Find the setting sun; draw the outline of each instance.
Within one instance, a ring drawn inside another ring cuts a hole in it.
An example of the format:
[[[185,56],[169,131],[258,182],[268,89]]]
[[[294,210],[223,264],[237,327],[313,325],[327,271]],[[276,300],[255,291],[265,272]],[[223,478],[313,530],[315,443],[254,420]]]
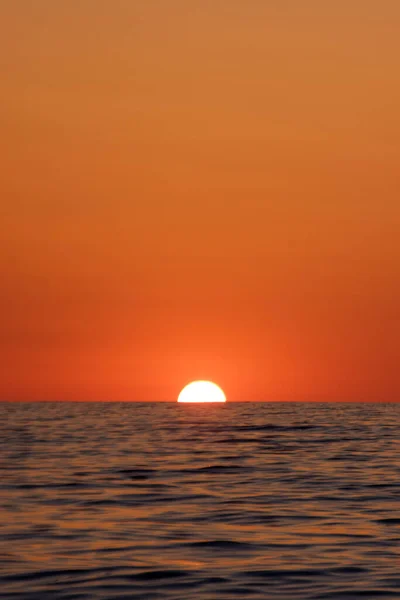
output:
[[[189,403],[199,403],[222,402],[226,402],[226,398],[224,393],[221,388],[212,382],[204,381],[196,381],[187,385],[180,393],[178,398],[178,402]]]

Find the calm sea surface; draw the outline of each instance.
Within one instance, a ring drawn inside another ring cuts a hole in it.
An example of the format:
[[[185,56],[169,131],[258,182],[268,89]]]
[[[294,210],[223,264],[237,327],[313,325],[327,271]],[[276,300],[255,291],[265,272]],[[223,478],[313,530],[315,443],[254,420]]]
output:
[[[10,599],[144,599],[210,600],[229,599],[367,599],[400,597],[400,404],[301,404],[297,403],[204,405],[93,403],[4,403],[0,405],[0,599]]]

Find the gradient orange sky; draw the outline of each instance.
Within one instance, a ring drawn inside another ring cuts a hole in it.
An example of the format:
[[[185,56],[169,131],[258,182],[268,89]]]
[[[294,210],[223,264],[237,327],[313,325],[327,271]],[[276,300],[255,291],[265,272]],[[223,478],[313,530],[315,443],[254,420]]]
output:
[[[229,400],[400,400],[400,309],[400,4],[398,0],[122,0],[0,0],[1,62],[1,274],[0,399],[175,400],[181,388],[192,379],[212,379],[222,386]]]

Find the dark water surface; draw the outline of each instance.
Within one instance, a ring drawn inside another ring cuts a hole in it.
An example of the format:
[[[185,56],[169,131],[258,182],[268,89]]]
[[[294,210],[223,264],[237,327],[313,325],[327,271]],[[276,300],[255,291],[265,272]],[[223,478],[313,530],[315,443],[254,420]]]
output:
[[[311,599],[400,598],[400,404],[272,404],[180,405],[176,404],[0,403],[0,598],[5,599],[171,599]]]

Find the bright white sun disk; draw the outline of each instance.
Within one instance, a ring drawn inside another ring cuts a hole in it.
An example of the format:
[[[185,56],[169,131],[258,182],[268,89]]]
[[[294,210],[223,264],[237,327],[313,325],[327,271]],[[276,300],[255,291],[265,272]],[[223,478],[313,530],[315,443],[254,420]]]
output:
[[[178,398],[178,402],[195,403],[225,402],[227,401],[224,393],[220,387],[213,383],[208,381],[196,381],[187,385],[181,392]]]

